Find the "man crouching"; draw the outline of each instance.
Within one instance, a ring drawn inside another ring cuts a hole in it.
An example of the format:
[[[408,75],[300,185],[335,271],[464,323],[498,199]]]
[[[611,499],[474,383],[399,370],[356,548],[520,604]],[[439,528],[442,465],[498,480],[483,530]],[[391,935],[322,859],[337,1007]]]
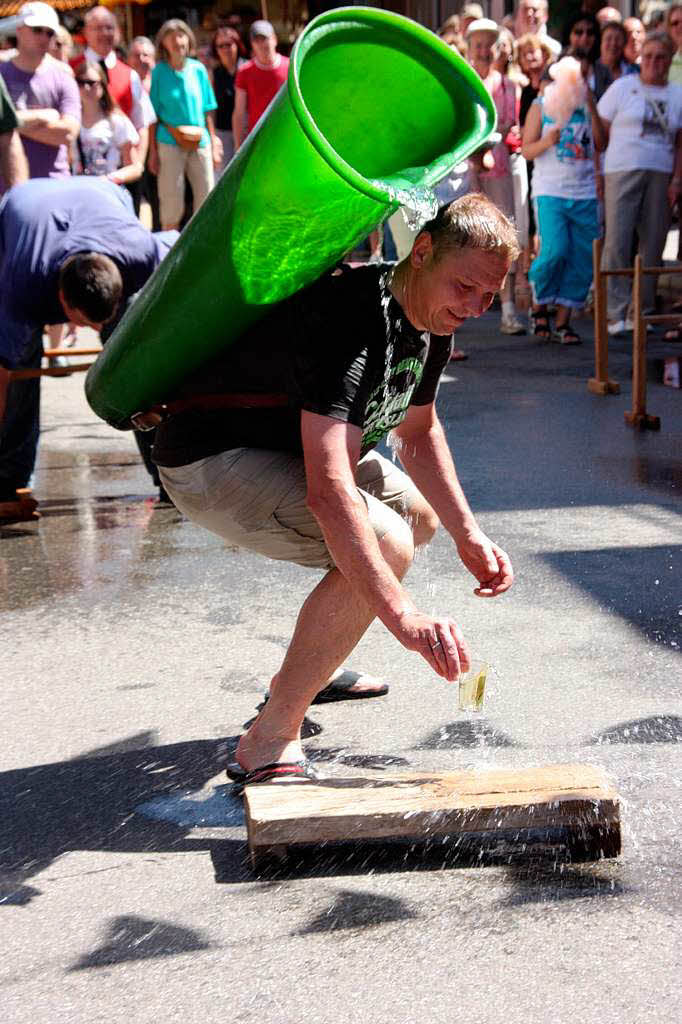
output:
[[[500,289],[518,250],[514,227],[487,198],[473,193],[446,207],[418,235],[408,258],[400,263],[336,269],[290,298],[191,379],[164,411],[153,452],[163,483],[179,510],[227,541],[267,556],[326,571],[304,603],[283,662],[270,684],[269,699],[239,743],[231,776],[244,784],[282,778],[291,780],[315,776],[302,754],[300,730],[307,709],[319,693],[328,688],[374,618],[378,617],[403,646],[420,654],[437,674],[452,682],[468,667],[467,645],[453,617],[421,613],[401,583],[418,547],[430,541],[440,521],[453,539],[461,560],[478,582],[475,594],[493,598],[510,588],[513,578],[509,557],[479,529],[464,494],[434,405],[440,377],[449,360],[453,332],[468,317],[480,317]],[[374,450],[392,432],[403,470]]]

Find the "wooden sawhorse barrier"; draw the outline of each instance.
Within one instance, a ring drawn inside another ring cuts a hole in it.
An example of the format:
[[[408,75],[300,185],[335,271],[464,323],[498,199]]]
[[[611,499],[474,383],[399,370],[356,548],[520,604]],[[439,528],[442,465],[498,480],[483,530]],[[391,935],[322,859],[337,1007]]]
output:
[[[679,313],[644,315],[642,311],[642,287],[644,275],[682,274],[682,267],[643,267],[641,255],[637,254],[634,267],[614,270],[601,270],[603,243],[601,239],[596,239],[593,244],[595,360],[595,376],[588,381],[588,391],[601,395],[620,393],[620,385],[608,378],[608,338],[606,281],[607,277],[624,276],[633,278],[632,302],[634,319],[633,341],[632,410],[625,413],[625,420],[628,425],[641,429],[660,429],[660,418],[646,412],[646,357],[647,325],[655,323],[680,322],[682,317]]]

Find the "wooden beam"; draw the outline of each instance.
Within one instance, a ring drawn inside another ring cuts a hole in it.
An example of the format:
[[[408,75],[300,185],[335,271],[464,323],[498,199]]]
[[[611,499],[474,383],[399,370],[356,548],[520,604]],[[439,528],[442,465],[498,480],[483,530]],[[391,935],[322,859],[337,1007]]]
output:
[[[633,340],[632,401],[632,411],[625,413],[625,423],[641,430],[647,429],[660,430],[660,418],[646,414],[646,348],[647,344],[645,319],[642,310],[643,297],[642,286],[643,267],[641,255],[637,254],[635,259],[632,304],[634,320]]]
[[[47,358],[51,358],[63,356],[69,357],[74,356],[99,355],[103,350],[101,346],[92,348],[49,348],[44,350],[43,356]]]
[[[9,371],[10,381],[31,379],[44,376],[57,377],[61,377],[68,376],[74,373],[87,371],[93,363],[84,363],[82,364],[76,364],[65,367],[52,367],[29,369],[20,369]]]
[[[592,393],[602,395],[619,393],[620,387],[618,383],[609,379],[608,374],[608,332],[607,309],[607,296],[605,275],[601,270],[603,243],[601,239],[595,239],[593,243],[594,316],[595,352],[595,376],[588,380],[587,389]]]
[[[404,840],[425,841],[435,837],[459,839],[466,834],[513,829],[563,829],[570,840],[595,829],[605,836],[605,850],[620,851],[619,798],[602,769],[587,764],[546,766],[513,771],[384,773],[374,776],[337,777],[316,781],[262,784],[247,787],[244,796],[249,847],[253,864],[273,853],[279,855],[297,847],[329,843]]]

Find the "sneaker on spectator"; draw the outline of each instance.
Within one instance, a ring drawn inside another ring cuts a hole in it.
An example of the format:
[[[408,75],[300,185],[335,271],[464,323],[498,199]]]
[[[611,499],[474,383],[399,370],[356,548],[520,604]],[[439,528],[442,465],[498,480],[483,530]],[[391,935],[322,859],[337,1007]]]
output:
[[[500,332],[509,335],[519,335],[526,334],[526,326],[517,316],[513,315],[509,317],[502,317],[500,325]]]
[[[610,336],[617,336],[633,330],[633,322],[622,319],[609,323],[607,329]]]
[[[625,322],[625,330],[629,332],[634,331],[634,320],[628,318]],[[646,333],[648,334],[653,332],[654,328],[652,324],[649,323],[645,325]]]

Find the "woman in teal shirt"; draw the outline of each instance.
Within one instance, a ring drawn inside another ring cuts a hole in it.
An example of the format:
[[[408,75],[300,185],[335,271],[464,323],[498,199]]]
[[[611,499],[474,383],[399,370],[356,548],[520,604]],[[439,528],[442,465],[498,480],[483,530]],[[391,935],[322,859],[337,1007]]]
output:
[[[157,174],[162,230],[178,229],[184,209],[184,180],[186,174],[192,188],[194,212],[202,204],[214,184],[214,167],[220,164],[221,145],[214,128],[214,114],[217,104],[207,71],[201,62],[190,56],[196,52],[195,36],[188,25],[180,19],[170,19],[163,24],[156,37],[157,63],[152,73],[150,97],[159,122],[150,126],[149,169]]]

